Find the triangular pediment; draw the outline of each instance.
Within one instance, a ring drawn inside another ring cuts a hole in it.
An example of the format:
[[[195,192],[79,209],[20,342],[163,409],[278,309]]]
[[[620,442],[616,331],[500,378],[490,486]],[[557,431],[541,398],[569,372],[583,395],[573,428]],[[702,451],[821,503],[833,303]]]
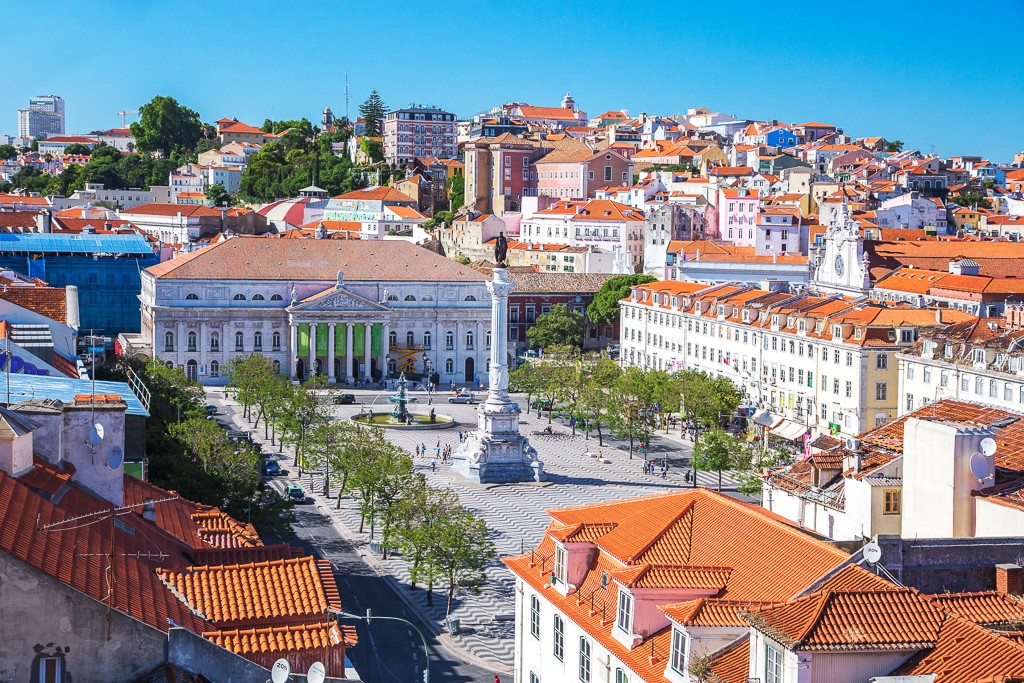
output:
[[[389,308],[350,291],[342,287],[333,287],[318,294],[313,295],[301,301],[294,303],[287,308],[290,311],[389,311]]]

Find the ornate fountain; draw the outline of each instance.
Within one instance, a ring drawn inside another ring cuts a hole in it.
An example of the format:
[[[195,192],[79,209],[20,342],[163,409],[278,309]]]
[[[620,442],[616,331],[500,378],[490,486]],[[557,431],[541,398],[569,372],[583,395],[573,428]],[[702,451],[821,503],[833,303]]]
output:
[[[390,414],[394,422],[401,424],[408,424],[413,417],[407,408],[407,403],[417,402],[418,399],[407,395],[405,374],[403,372],[399,378],[397,384],[398,389],[396,394],[388,397],[387,400],[395,405]]]

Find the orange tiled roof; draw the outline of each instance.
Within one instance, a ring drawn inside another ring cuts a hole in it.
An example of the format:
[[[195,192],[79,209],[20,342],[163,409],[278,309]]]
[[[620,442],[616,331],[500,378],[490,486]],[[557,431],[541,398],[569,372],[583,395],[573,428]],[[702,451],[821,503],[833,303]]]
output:
[[[844,650],[912,650],[930,648],[938,639],[943,615],[915,590],[903,590],[841,592],[823,591],[780,605],[748,613],[747,618],[754,627],[776,639],[788,648],[815,651]]]
[[[1024,648],[1011,639],[999,637],[983,627],[951,614],[945,619],[934,647],[924,651],[896,670],[893,675],[911,676],[932,674],[936,675],[936,683],[978,683],[982,681],[1006,681],[1011,676],[1024,676]],[[993,670],[1007,677],[993,676]]]
[[[157,573],[161,580],[198,614],[212,623],[225,625],[242,624],[261,619],[287,617],[320,617],[330,608],[341,609],[335,588],[330,596],[321,575],[325,571],[331,577],[329,586],[334,585],[329,566],[325,567],[311,557],[234,565],[188,567],[183,570],[158,569]]]
[[[333,199],[351,199],[367,201],[402,202],[415,204],[416,200],[392,187],[386,186],[356,190],[333,197]]]
[[[298,652],[306,650],[321,650],[341,645],[352,646],[358,642],[355,628],[351,626],[340,627],[337,623],[310,623],[274,627],[210,631],[203,633],[204,637],[234,653],[244,656],[256,653],[269,653]]]
[[[634,588],[690,588],[698,590],[722,590],[727,584],[731,569],[726,567],[705,567],[662,565],[654,565],[646,563],[640,565],[633,565],[624,569],[610,572],[610,576],[627,587]]]
[[[928,600],[938,607],[956,614],[965,619],[984,626],[1002,625],[1021,622],[1024,618],[1024,602],[995,591],[985,592],[941,594],[927,596]]]
[[[749,670],[749,633],[711,655],[710,665],[712,677],[709,683],[745,683],[749,680],[748,676]]]
[[[263,545],[252,524],[242,524],[217,508],[210,508],[198,511],[192,514],[199,534],[203,541],[211,546],[222,548],[253,547]]]

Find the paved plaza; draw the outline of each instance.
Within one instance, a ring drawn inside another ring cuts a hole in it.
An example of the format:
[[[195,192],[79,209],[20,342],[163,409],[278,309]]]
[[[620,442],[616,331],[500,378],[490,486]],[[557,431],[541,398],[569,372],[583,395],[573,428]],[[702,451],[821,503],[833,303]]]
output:
[[[572,437],[569,428],[553,420],[551,435],[535,434],[548,426],[548,418],[524,414],[521,432],[529,436],[543,462],[547,477],[546,482],[498,485],[470,484],[437,458],[435,471],[432,467],[436,445],[458,447],[460,431],[476,429],[476,405],[448,405],[446,394],[439,394],[432,406],[438,413],[454,417],[458,425],[446,430],[386,430],[387,437],[413,454],[417,445],[426,444],[427,457],[414,458],[416,470],[424,473],[431,484],[456,490],[461,503],[486,519],[499,555],[516,555],[537,545],[550,519],[544,511],[555,507],[575,506],[692,487],[685,479],[692,447],[688,438],[661,434],[653,437],[650,457],[659,462],[664,458],[670,462],[667,477],[642,473],[643,457],[636,454],[630,460],[627,441],[606,438],[601,448],[595,436],[587,440],[581,431]],[[457,649],[504,669],[512,667],[514,644],[514,578],[497,560],[480,595],[459,595],[451,613],[461,619],[462,632],[452,640]],[[363,534],[357,534],[360,518],[356,499],[343,497],[340,510],[335,510],[337,490],[332,490],[330,502],[319,497],[323,478],[306,472],[302,482],[307,491],[315,493],[316,502],[346,528],[358,549],[369,555],[369,524]],[[427,605],[425,590],[409,590],[407,566],[401,557],[372,560],[397,579],[408,600],[413,601],[425,618],[439,624],[445,617],[446,596],[444,590],[435,591],[433,607]],[[357,400],[373,405],[375,411],[389,410],[385,392],[365,391],[357,392]],[[332,407],[332,412],[340,420],[360,412],[360,404]],[[697,482],[702,486],[717,487],[718,473],[700,473]],[[416,393],[419,402],[411,405],[412,412],[428,412],[426,394]],[[732,489],[737,483],[727,475],[723,477],[723,488]],[[603,454],[603,458],[586,456],[587,451]],[[525,406],[525,399],[517,397],[521,407]]]

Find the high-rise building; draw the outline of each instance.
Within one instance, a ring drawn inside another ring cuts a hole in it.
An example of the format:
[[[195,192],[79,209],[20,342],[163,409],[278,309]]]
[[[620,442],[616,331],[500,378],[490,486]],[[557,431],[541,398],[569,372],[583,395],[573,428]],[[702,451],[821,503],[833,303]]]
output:
[[[65,110],[63,97],[54,95],[30,97],[28,108],[18,109],[19,136],[25,138],[42,137],[65,134]]]

